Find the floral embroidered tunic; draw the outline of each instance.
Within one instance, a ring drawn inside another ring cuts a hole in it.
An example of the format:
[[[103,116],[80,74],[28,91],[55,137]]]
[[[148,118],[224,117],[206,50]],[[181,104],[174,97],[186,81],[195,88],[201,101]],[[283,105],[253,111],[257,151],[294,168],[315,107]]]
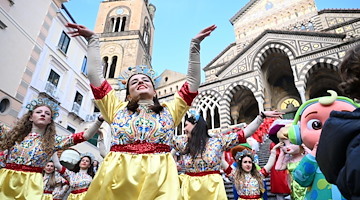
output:
[[[85,141],[83,137],[83,132],[80,133],[78,133],[66,136],[62,136],[56,135],[55,138],[54,149],[53,147],[52,152],[45,152],[41,145],[42,143],[41,138],[41,134],[35,133],[29,133],[20,143],[16,142],[15,145],[10,148],[6,153],[6,159],[5,164],[16,164],[29,166],[43,168],[50,159],[53,153],[59,150],[67,148],[83,141]]]
[[[193,93],[189,92],[189,86],[186,82],[179,92],[175,94],[174,99],[169,102],[163,103],[164,109],[158,114],[148,108],[148,105],[139,105],[138,112],[129,111],[126,107],[128,102],[120,101],[107,81],[104,81],[102,85],[98,88],[92,87],[92,88],[96,102],[104,118],[111,126],[112,139],[111,146],[118,145],[132,144],[133,143],[142,142],[164,144],[172,146],[173,140],[174,128],[178,125],[188,109],[193,99],[197,94],[197,92]]]
[[[259,182],[249,173],[245,173],[245,177],[244,180],[240,181],[240,186],[236,185],[235,186],[236,189],[238,194],[241,199],[248,199],[245,197],[251,197],[260,196],[261,194]],[[262,176],[265,177],[269,175],[263,167],[260,171],[259,171]]]
[[[66,187],[63,188],[63,184],[64,185],[68,184],[68,181],[62,177],[59,173],[55,171],[55,187],[51,187],[48,183],[49,179],[50,179],[50,175],[49,175],[45,173],[43,177],[44,187],[44,191],[47,191],[43,193],[46,193],[51,192],[53,196],[54,199],[61,199],[64,195],[66,192]]]
[[[65,179],[69,181],[69,183],[71,190],[72,191],[84,189],[87,189],[90,185],[93,179],[90,175],[85,172],[76,172],[78,173],[68,170],[64,166],[60,172],[60,173]]]
[[[227,134],[220,134],[213,137],[209,138],[204,151],[203,155],[198,155],[195,161],[189,153],[183,156],[185,171],[192,173],[208,171],[219,171],[221,167],[221,159],[223,151],[229,150],[240,143],[246,142],[246,139],[242,130],[240,131]],[[175,145],[175,150],[182,152],[184,151],[188,142],[188,137],[184,135],[177,137]]]

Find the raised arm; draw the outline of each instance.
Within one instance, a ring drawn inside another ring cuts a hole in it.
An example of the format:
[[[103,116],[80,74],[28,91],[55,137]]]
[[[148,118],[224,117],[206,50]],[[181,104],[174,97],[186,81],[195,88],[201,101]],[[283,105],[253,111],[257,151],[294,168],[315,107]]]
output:
[[[277,144],[271,149],[271,151],[268,161],[264,167],[263,167],[266,171],[267,172],[269,173],[271,169],[275,163],[276,159],[276,153],[277,149],[283,145],[283,143],[281,142]]]
[[[91,126],[85,131],[83,136],[85,140],[88,140],[92,138],[98,131],[101,125],[104,120],[102,116],[99,116]]]
[[[63,166],[61,164],[58,157],[57,152],[55,152],[52,156],[52,160],[55,167],[58,171],[61,171]]]
[[[99,136],[98,139],[99,149],[100,155],[104,158],[107,154],[108,153],[105,146],[104,139],[104,132],[102,128],[101,127],[98,131]]]
[[[103,74],[102,64],[100,56],[100,51],[99,40],[98,35],[97,35],[92,31],[86,28],[85,26],[71,23],[67,23],[66,26],[75,30],[72,31],[68,33],[73,37],[79,36],[83,36],[88,42],[87,56],[88,68],[88,74],[87,74],[91,84],[96,87],[99,87],[103,82],[105,80]]]
[[[197,92],[198,89],[200,84],[200,78],[201,80],[200,73],[200,44],[203,39],[210,35],[212,31],[216,30],[216,25],[212,25],[204,29],[197,34],[191,41],[190,50],[189,61],[187,77],[187,81],[189,85],[190,92]]]
[[[263,122],[264,118],[268,117],[272,117],[276,118],[283,117],[281,116],[285,113],[281,112],[279,112],[275,110],[276,111],[267,111],[261,112],[261,114],[256,117],[251,123],[244,128],[245,137],[247,138],[254,134],[257,129],[258,129],[262,122]]]

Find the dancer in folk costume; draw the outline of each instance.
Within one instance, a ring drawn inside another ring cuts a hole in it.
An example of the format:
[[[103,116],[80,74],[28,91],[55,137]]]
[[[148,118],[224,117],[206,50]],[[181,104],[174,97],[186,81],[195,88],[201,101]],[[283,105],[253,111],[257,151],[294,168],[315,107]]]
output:
[[[179,152],[183,153],[185,173],[180,175],[181,191],[182,199],[198,199],[202,198],[210,200],[218,200],[227,199],[227,197],[222,177],[220,174],[221,163],[223,152],[237,145],[237,144],[246,142],[246,138],[252,135],[262,123],[264,118],[269,117],[280,117],[283,113],[275,111],[268,111],[262,112],[263,117],[260,115],[255,118],[245,129],[235,129],[238,131],[221,133],[210,137],[208,132],[207,124],[201,115],[194,110],[191,110],[190,115],[186,121],[184,131],[186,135],[177,137],[175,149]]]
[[[162,104],[159,103],[152,78],[153,74],[147,74],[145,69],[150,69],[142,66],[142,73],[136,73],[130,76],[126,83],[126,101],[119,100],[110,84],[103,78],[99,47],[99,40],[97,35],[83,26],[75,24],[68,24],[68,27],[73,28],[72,36],[83,36],[89,40],[88,49],[88,75],[96,102],[105,120],[111,125],[112,133],[111,150],[104,159],[86,195],[87,199],[120,199],[176,199],[180,197],[180,189],[176,165],[170,151],[174,138],[174,130],[191,105],[192,101],[196,96],[200,81],[200,42],[216,28],[215,24],[203,30],[191,40],[190,51],[190,56],[187,80],[180,90],[176,93],[173,100]]]
[[[258,200],[262,200],[262,196],[265,191],[265,187],[263,179],[268,176],[272,167],[275,163],[276,159],[276,150],[281,147],[282,143],[277,143],[272,149],[268,161],[264,167],[259,170],[257,169],[252,152],[247,150],[244,150],[240,152],[236,152],[235,159],[237,163],[237,167],[230,175],[235,185],[236,190],[238,195],[238,200],[253,199]]]
[[[62,199],[66,193],[69,188],[69,182],[60,175],[55,169],[54,163],[51,161],[49,161],[44,168],[43,172],[44,192],[43,197],[42,195],[42,200],[62,200]]]
[[[53,153],[58,150],[65,149],[76,144],[87,140],[93,137],[101,123],[97,122],[88,130],[84,132],[63,136],[56,136],[54,119],[58,114],[58,110],[57,105],[50,101],[45,99],[34,100],[27,105],[28,111],[9,132],[0,134],[0,151],[7,151],[6,156],[5,167],[0,170],[0,200],[27,199],[41,199],[43,194],[43,180],[42,171],[46,164],[50,159]]]
[[[70,200],[81,200],[85,199],[85,196],[88,189],[94,177],[93,162],[95,160],[94,156],[90,153],[84,153],[86,154],[81,154],[81,158],[75,166],[73,170],[70,170],[61,165],[57,156],[57,154],[54,154],[52,158],[55,166],[58,170],[61,175],[69,182],[71,192],[67,199]]]

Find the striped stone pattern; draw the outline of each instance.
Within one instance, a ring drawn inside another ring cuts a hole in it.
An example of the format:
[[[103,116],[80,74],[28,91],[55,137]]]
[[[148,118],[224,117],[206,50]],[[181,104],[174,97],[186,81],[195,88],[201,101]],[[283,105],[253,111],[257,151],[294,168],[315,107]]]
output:
[[[260,65],[261,67],[267,57],[268,56],[273,53],[279,53],[287,55],[290,61],[294,59],[294,55],[292,51],[289,48],[282,44],[272,43],[263,47],[257,54],[254,60],[254,69],[256,69],[260,70]]]
[[[340,62],[341,61],[336,60],[332,58],[319,58],[314,60],[313,60],[306,65],[304,67],[301,71],[299,75],[299,80],[302,80],[306,86],[306,84],[308,79],[313,72],[319,70],[317,69],[326,68],[333,70],[334,71],[338,71],[338,66]]]
[[[241,80],[229,86],[227,90],[225,91],[223,99],[221,99],[220,106],[220,116],[221,128],[225,128],[229,125],[231,124],[230,107],[230,103],[233,97],[236,92],[242,89],[249,89],[254,93],[256,92],[257,88],[252,84],[246,81],[243,81]]]

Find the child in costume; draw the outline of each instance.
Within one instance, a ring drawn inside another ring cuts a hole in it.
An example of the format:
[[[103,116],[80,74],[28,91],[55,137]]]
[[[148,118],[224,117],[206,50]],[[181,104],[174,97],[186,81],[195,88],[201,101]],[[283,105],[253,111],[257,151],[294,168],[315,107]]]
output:
[[[312,187],[306,193],[305,200],[326,199],[344,199],[336,186],[328,183],[318,166],[318,164],[315,157],[318,143],[323,125],[329,117],[332,110],[353,111],[357,106],[352,100],[345,97],[338,97],[336,91],[328,90],[331,96],[322,97],[309,100],[301,105],[296,113],[293,123],[289,130],[289,138],[291,143],[299,145],[303,144],[304,148],[308,153],[301,161],[294,171],[293,176],[294,180],[302,186],[305,187]]]
[[[6,156],[5,167],[0,170],[0,200],[27,199],[41,199],[43,194],[43,180],[42,171],[46,164],[50,159],[53,153],[58,150],[65,149],[76,144],[87,140],[94,136],[95,132],[101,124],[97,120],[90,129],[84,132],[63,136],[56,136],[54,119],[58,114],[56,104],[46,99],[40,99],[32,101],[27,107],[29,110],[17,123],[11,131],[0,134],[0,151],[7,151]]]
[[[358,108],[352,112],[347,112],[343,110],[338,110],[331,112],[329,118],[324,125],[318,146],[316,158],[320,168],[329,182],[337,185],[343,196],[349,199],[360,199],[360,162],[359,164],[360,148],[360,108]],[[348,97],[359,100],[360,96],[360,45],[358,45],[347,52],[340,66],[340,74],[343,81],[339,86]]]
[[[290,185],[291,193],[291,199],[294,200],[303,200],[305,196],[306,191],[306,187],[303,187],[298,184],[292,177],[292,173],[298,165],[303,157],[304,157],[304,152],[305,154],[303,147],[301,145],[297,145],[291,144],[288,138],[288,131],[291,124],[285,124],[277,133],[277,137],[280,141],[284,143],[284,147],[281,147],[281,151],[275,166],[275,170],[283,170],[287,169],[289,173],[287,177],[287,179]]]
[[[200,82],[200,42],[209,35],[217,27],[214,25],[206,28],[192,39],[190,47],[190,55],[187,81],[175,95],[173,100],[160,105],[156,95],[154,83],[152,79],[153,74],[139,73],[131,75],[126,83],[126,101],[119,100],[109,83],[103,78],[98,36],[83,26],[69,23],[67,26],[74,29],[72,36],[83,36],[88,39],[88,75],[96,103],[106,121],[110,124],[112,131],[111,150],[104,159],[86,195],[85,199],[119,199],[119,196],[123,199],[180,199],[180,188],[176,164],[170,152],[171,147],[174,143],[174,130],[181,121],[197,94]]]
[[[227,197],[222,177],[220,174],[221,163],[223,152],[231,148],[240,143],[246,142],[246,138],[252,135],[263,122],[263,118],[259,115],[244,129],[239,129],[238,131],[221,133],[212,137],[209,136],[208,131],[207,124],[201,115],[194,110],[191,110],[190,115],[185,122],[184,135],[177,138],[175,148],[177,152],[182,152],[184,161],[185,173],[179,176],[180,180],[182,199],[199,199],[203,198],[209,200],[225,200]],[[283,113],[275,111],[265,111],[261,113],[266,117],[281,117]]]
[[[44,192],[43,197],[42,195],[42,200],[62,200],[63,197],[66,193],[69,188],[69,184],[59,173],[55,171],[54,163],[51,161],[49,161],[44,168],[43,172]]]
[[[70,200],[81,200],[85,199],[85,196],[88,189],[94,177],[93,162],[95,160],[94,156],[90,153],[81,154],[81,158],[75,166],[73,170],[69,170],[61,165],[58,158],[56,152],[53,156],[54,165],[58,170],[61,175],[69,182],[71,192],[67,199]]]

